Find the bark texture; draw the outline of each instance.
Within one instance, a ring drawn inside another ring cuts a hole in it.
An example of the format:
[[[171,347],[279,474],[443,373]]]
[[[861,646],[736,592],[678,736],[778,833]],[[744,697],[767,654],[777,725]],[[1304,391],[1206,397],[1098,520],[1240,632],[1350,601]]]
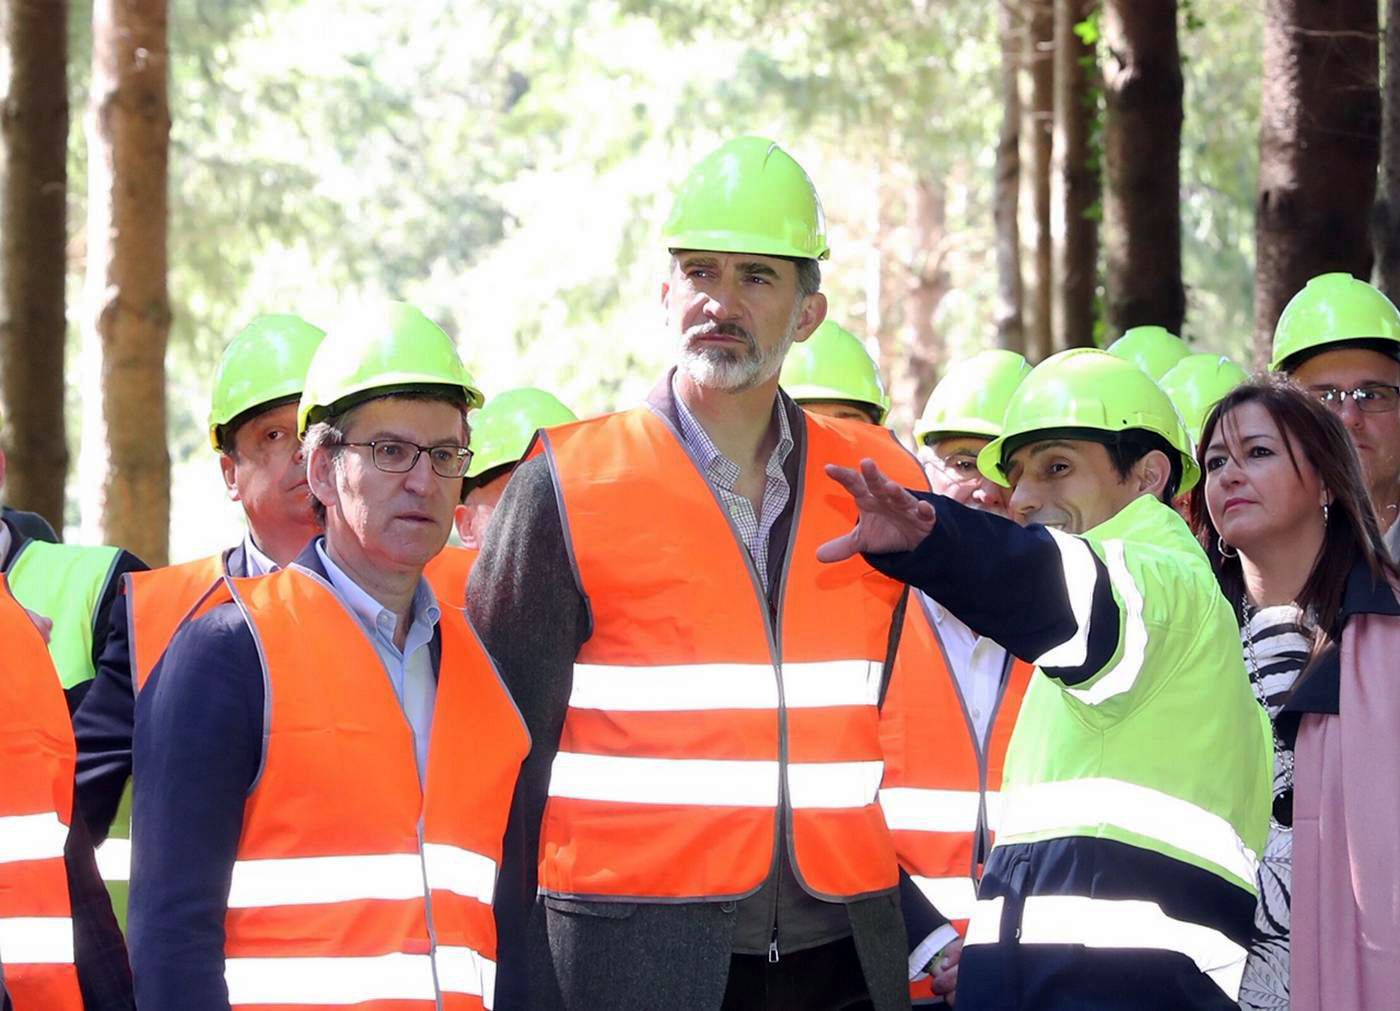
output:
[[[1000,347],[1024,354],[1026,344],[1023,317],[1023,294],[1021,270],[1021,242],[1018,217],[1020,176],[1019,142],[1021,113],[1018,79],[1021,49],[1020,20],[1012,0],[998,0],[998,33],[1001,49],[1000,88],[1003,110],[995,158],[994,183],[994,210],[997,293],[995,308],[996,341]]]
[[[1381,86],[1383,114],[1378,189],[1372,225],[1372,238],[1375,260],[1373,281],[1394,301],[1400,298],[1400,0],[1386,0],[1383,43],[1384,49],[1384,75]]]
[[[1020,230],[1022,241],[1023,315],[1027,357],[1035,363],[1053,353],[1052,309],[1053,299],[1053,265],[1051,227],[1051,169],[1053,146],[1054,56],[1054,13],[1050,0],[1025,0],[1022,6],[1022,63],[1019,74],[1021,111],[1020,152],[1021,183],[1020,194]]]
[[[17,507],[39,512],[61,533],[63,524],[65,480],[69,461],[64,418],[64,374],[66,243],[66,152],[69,115],[67,96],[67,0],[0,0],[0,43],[5,47],[6,78],[0,82],[0,301],[0,412],[5,417],[0,439],[8,460],[3,499]]]
[[[1098,282],[1098,225],[1092,214],[1100,194],[1098,170],[1091,144],[1095,110],[1094,86],[1097,82],[1096,49],[1086,45],[1074,29],[1098,7],[1098,0],[1057,0],[1055,8],[1054,107],[1054,135],[1052,196],[1053,274],[1053,327],[1056,349],[1094,345],[1095,304]]]
[[[1378,77],[1379,44],[1377,0],[1268,0],[1265,5],[1259,184],[1256,214],[1255,362],[1267,362],[1274,327],[1285,304],[1313,275],[1341,270],[1369,278],[1373,259],[1368,230],[1376,188],[1381,119]]]
[[[154,566],[167,560],[170,498],[170,464],[166,437],[165,354],[171,318],[167,286],[167,172],[170,119],[168,103],[167,0],[95,0],[93,7],[93,73],[88,125],[89,163],[88,276],[89,321],[102,347],[102,420],[106,434],[107,462],[103,504],[103,531],[106,541],[129,549]]]
[[[1105,0],[1102,19],[1105,108],[1104,139],[1104,230],[1107,340],[1113,339],[1131,326],[1156,324],[1179,334],[1187,306],[1181,268],[1180,185],[1180,146],[1184,90],[1178,45],[1176,0]]]

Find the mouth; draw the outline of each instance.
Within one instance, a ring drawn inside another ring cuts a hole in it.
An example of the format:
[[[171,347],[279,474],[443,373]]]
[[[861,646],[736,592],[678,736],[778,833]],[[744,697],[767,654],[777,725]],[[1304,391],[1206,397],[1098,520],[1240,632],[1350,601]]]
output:
[[[1230,498],[1224,503],[1223,512],[1227,513],[1236,507],[1253,504],[1252,500],[1241,498]]]
[[[411,511],[398,514],[396,518],[402,521],[417,524],[425,524],[436,525],[437,521],[433,516],[425,512],[417,511]]]

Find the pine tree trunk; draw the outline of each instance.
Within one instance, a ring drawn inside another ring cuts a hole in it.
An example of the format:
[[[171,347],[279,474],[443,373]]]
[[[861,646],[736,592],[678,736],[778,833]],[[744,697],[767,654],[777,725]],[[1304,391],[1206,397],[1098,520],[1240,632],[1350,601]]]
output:
[[[1182,278],[1179,182],[1180,135],[1183,116],[1183,85],[1177,37],[1177,5],[1175,0],[1105,0],[1102,22],[1105,103],[1104,146],[1104,244],[1106,256],[1106,338],[1112,339],[1134,325],[1161,325],[1179,334],[1185,315],[1185,292]]]
[[[1000,88],[1003,110],[995,158],[994,183],[994,213],[997,274],[997,296],[995,306],[996,339],[998,346],[1024,354],[1026,345],[1023,315],[1020,236],[1018,216],[1020,175],[1019,146],[1021,112],[1018,85],[1021,46],[1019,20],[1012,6],[1013,0],[998,0],[998,37],[1001,45]]]
[[[8,74],[0,84],[0,132],[4,147],[0,159],[0,371],[4,424],[0,436],[7,458],[4,498],[14,506],[39,512],[60,532],[63,525],[65,479],[69,462],[64,415],[64,374],[68,101],[67,96],[67,0],[0,0],[0,31]]]
[[[93,8],[93,81],[88,125],[89,165],[88,280],[89,320],[102,349],[102,418],[107,444],[107,472],[104,484],[103,538],[130,550],[154,566],[167,560],[170,493],[170,464],[166,437],[165,354],[171,314],[167,288],[167,170],[170,123],[168,103],[167,0],[95,0]]]
[[[1028,358],[1038,362],[1053,352],[1052,313],[1054,281],[1051,230],[1051,177],[1054,83],[1054,15],[1051,0],[1025,0],[1024,11],[1020,97],[1021,107],[1020,156],[1021,177],[1020,204],[1024,295],[1023,312]]]
[[[1285,304],[1313,275],[1343,270],[1367,279],[1374,260],[1367,230],[1375,193],[1380,143],[1381,113],[1378,80],[1378,17],[1376,0],[1267,0],[1265,7],[1258,205],[1256,209],[1255,361],[1267,361],[1274,326]]]
[[[1384,78],[1382,82],[1382,109],[1383,113],[1378,190],[1372,221],[1372,240],[1375,263],[1373,280],[1393,301],[1400,300],[1400,0],[1387,0],[1384,30]]]
[[[1098,229],[1092,213],[1099,196],[1098,174],[1091,149],[1091,132],[1096,110],[1093,104],[1093,86],[1096,77],[1095,48],[1085,45],[1074,29],[1098,7],[1098,0],[1057,0],[1055,10],[1054,111],[1055,115],[1052,223],[1054,266],[1053,330],[1057,349],[1094,345],[1095,299],[1097,289]]]

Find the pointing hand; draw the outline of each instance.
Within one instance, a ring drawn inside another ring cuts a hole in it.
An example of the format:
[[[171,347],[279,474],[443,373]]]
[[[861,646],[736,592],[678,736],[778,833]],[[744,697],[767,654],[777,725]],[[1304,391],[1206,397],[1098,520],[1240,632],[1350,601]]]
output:
[[[859,471],[834,465],[826,465],[826,473],[845,488],[854,499],[859,511],[857,525],[849,532],[818,547],[817,558],[824,562],[840,562],[860,552],[881,553],[912,550],[929,534],[935,525],[936,513],[930,503],[916,498],[907,490],[884,475],[871,459],[863,459]]]

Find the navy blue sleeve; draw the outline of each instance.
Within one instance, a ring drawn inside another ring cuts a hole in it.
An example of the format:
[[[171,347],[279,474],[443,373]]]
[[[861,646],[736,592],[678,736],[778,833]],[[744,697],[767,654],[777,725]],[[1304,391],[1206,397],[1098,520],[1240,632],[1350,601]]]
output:
[[[127,1011],[134,1008],[133,982],[125,942],[106,887],[99,874],[92,842],[82,818],[74,818],[65,845],[65,864],[74,928],[74,960],[84,1007]]]
[[[941,495],[910,491],[934,506],[938,519],[931,533],[912,551],[866,555],[867,561],[877,570],[923,590],[980,635],[991,638],[1015,656],[1031,663],[1083,632],[1076,610],[1087,616],[1086,655],[1082,664],[1045,670],[1064,683],[1071,684],[1087,679],[1111,661],[1118,648],[1120,617],[1106,566],[1091,552],[1093,576],[1079,583],[1067,576],[1063,551],[1050,531],[1039,525],[1025,527],[990,513],[969,508]]]
[[[96,843],[105,841],[131,771],[135,698],[131,666],[125,595],[120,595],[113,602],[108,622],[108,634],[99,659],[92,685],[72,719],[78,749],[77,766],[77,807]]]
[[[133,851],[128,934],[138,1005],[145,1011],[228,1009],[224,970],[224,926],[232,869],[242,828],[245,801],[261,762],[264,691],[256,644],[238,609],[232,604],[219,607],[178,632],[138,698],[135,711],[134,758]]]

